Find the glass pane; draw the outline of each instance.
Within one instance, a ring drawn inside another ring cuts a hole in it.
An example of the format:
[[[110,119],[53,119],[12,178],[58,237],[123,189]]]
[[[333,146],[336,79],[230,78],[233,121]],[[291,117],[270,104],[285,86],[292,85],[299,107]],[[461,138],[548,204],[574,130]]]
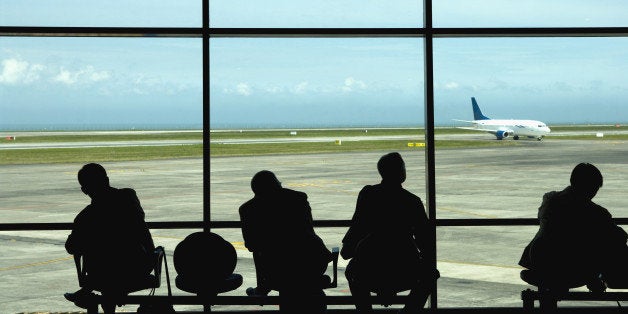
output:
[[[437,216],[441,218],[497,218],[536,217],[543,193],[553,190],[561,190],[569,184],[569,176],[574,166],[581,162],[589,162],[598,166],[607,180],[594,201],[608,208],[615,217],[627,217],[628,200],[621,196],[624,185],[620,183],[627,173],[624,161],[625,149],[619,144],[626,140],[628,116],[624,100],[628,98],[628,90],[620,83],[628,80],[628,67],[627,58],[628,38],[518,38],[514,39],[435,39],[435,120],[442,128],[436,130]],[[505,120],[495,135],[482,130],[487,126],[478,126],[479,130],[458,129],[475,126],[471,97],[475,98],[484,115],[493,119],[518,119],[537,120],[550,126],[551,132],[540,141],[534,136],[520,135],[518,141],[512,131],[521,132],[521,124]]]
[[[258,171],[265,169],[276,171],[279,178],[288,187],[308,192],[316,219],[350,219],[358,192],[363,185],[379,181],[375,166],[382,150],[407,150],[422,157],[422,148],[408,147],[406,143],[423,141],[422,130],[417,129],[422,123],[423,75],[420,39],[270,39],[213,39],[211,43],[211,106],[210,110],[211,136],[211,155],[212,219],[238,219],[237,208],[251,196],[250,179]],[[337,153],[380,150],[365,157]],[[422,184],[422,173],[414,177]],[[381,128],[412,128],[387,130]],[[252,157],[230,157],[252,155]]]
[[[212,0],[210,4],[210,22],[212,27],[222,27],[235,28],[239,27],[268,28],[363,28],[379,27],[383,28],[406,27],[422,27],[423,9],[421,1],[407,0],[388,1],[384,0],[354,0],[342,1],[326,0],[318,1],[296,0],[271,0],[267,1],[245,0]]]
[[[489,0],[447,0],[433,2],[433,18],[435,27],[623,27],[628,26],[628,3],[622,0],[584,1],[553,1],[533,0],[517,1]]]
[[[127,1],[121,0],[99,1],[64,0],[47,1],[26,0],[22,1],[0,1],[0,25],[5,26],[51,26],[100,27],[201,27],[202,22],[202,0],[182,0],[178,1],[164,0],[149,0]]]
[[[2,47],[11,47],[0,52],[0,136],[0,166],[3,170],[0,179],[0,188],[3,192],[1,207],[4,213],[3,222],[69,222],[90,201],[81,193],[75,174],[85,162],[102,162],[110,172],[112,186],[135,188],[146,211],[148,221],[172,220],[172,211],[177,211],[177,220],[200,220],[202,216],[202,87],[200,39],[34,38],[1,37]]]

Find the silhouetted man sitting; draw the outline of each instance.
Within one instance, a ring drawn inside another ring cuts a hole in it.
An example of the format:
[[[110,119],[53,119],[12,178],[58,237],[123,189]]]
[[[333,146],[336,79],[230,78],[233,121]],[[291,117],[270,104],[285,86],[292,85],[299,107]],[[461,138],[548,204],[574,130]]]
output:
[[[540,227],[532,241],[526,246],[518,264],[526,268],[521,274],[523,280],[540,288],[562,291],[585,285],[592,291],[601,291],[606,288],[599,278],[604,276],[605,280],[623,279],[625,272],[628,251],[626,247],[627,233],[614,223],[608,210],[592,201],[603,183],[603,177],[598,168],[588,163],[580,163],[571,172],[570,185],[561,191],[552,191],[545,194],[538,211]]]
[[[254,175],[251,181],[251,187],[255,196],[240,207],[239,212],[242,224],[242,233],[247,250],[253,252],[258,279],[258,287],[252,291],[246,291],[250,295],[266,295],[270,288],[278,290],[281,299],[280,311],[286,313],[320,313],[325,311],[326,305],[321,297],[325,295],[321,287],[321,280],[331,259],[331,253],[322,240],[314,231],[311,209],[305,193],[283,188],[273,172],[263,170]]]
[[[72,231],[65,244],[66,250],[71,254],[83,256],[84,264],[89,280],[89,286],[83,287],[75,293],[66,293],[65,298],[80,306],[82,298],[91,294],[92,289],[100,292],[114,301],[116,297],[128,293],[126,287],[132,286],[135,281],[147,277],[154,265],[153,254],[155,247],[149,230],[145,222],[144,212],[134,190],[129,188],[119,189],[110,186],[109,179],[104,168],[100,164],[91,163],[83,166],[78,173],[78,179],[82,192],[91,197],[91,203],[84,208],[77,216],[74,221]],[[115,310],[115,303],[102,306],[106,313]]]
[[[435,280],[439,277],[437,270],[429,267],[423,260],[423,256],[430,253],[428,249],[431,237],[424,205],[419,197],[404,189],[402,185],[406,178],[406,170],[404,161],[399,153],[394,152],[381,156],[376,167],[383,180],[378,184],[364,186],[359,194],[350,227],[343,239],[341,255],[344,259],[350,259],[345,272],[351,292],[356,300],[356,309],[361,313],[372,312],[372,305],[369,300],[370,292],[375,292],[382,296],[392,295],[405,290],[410,290],[410,295],[403,311],[417,311],[423,307]]]

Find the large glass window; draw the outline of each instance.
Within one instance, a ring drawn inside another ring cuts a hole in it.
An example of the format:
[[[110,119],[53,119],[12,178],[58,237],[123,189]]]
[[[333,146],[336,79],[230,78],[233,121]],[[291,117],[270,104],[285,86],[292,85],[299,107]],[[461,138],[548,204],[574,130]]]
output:
[[[617,217],[628,217],[623,180],[627,176],[625,138],[628,60],[625,28],[628,15],[624,1],[434,1],[431,14],[435,29],[425,29],[422,1],[300,1],[215,0],[203,7],[203,1],[57,1],[51,5],[36,1],[0,2],[0,209],[4,214],[0,226],[7,250],[0,260],[1,290],[10,290],[24,278],[42,278],[41,272],[52,272],[30,297],[29,304],[64,312],[67,302],[50,305],[59,278],[73,278],[73,267],[62,246],[68,231],[61,231],[90,200],[80,192],[75,174],[85,162],[100,162],[109,170],[112,186],[136,188],[149,222],[161,222],[152,230],[155,241],[171,250],[194,228],[208,226],[234,244],[239,256],[237,272],[253,273],[252,256],[243,245],[240,229],[232,227],[239,221],[238,207],[252,196],[249,179],[259,170],[274,170],[285,187],[306,192],[316,221],[350,220],[360,188],[380,181],[375,165],[380,155],[399,150],[407,162],[408,178],[403,187],[436,206],[437,229],[438,307],[518,307],[525,283],[519,279],[518,258],[538,227],[531,225],[544,192],[565,188],[573,165],[583,161],[597,164],[606,179],[595,200]],[[472,96],[486,116],[495,119],[532,119],[547,124],[552,131],[543,138],[521,136],[514,140],[513,130],[500,128],[498,135],[463,128],[473,126]],[[316,228],[328,246],[340,246],[346,226]],[[350,295],[343,274],[346,261],[340,261],[339,288],[328,295]],[[435,155],[425,151],[426,134],[435,134]],[[9,311],[21,311],[20,295],[10,294]],[[251,275],[234,295],[255,284]],[[26,224],[36,230],[6,231]],[[435,123],[434,133],[424,129],[432,117]],[[46,257],[26,254],[34,250],[41,250]],[[485,291],[479,300],[468,291]],[[210,28],[202,29],[203,12]],[[425,191],[433,178],[436,190]]]

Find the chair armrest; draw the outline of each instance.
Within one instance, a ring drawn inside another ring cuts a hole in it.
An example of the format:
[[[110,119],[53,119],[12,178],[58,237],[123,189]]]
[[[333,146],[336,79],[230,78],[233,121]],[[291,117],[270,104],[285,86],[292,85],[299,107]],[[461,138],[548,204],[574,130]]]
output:
[[[332,251],[332,254],[333,276],[332,281],[330,287],[332,288],[336,288],[337,286],[337,271],[339,255],[339,247],[333,247],[331,253]]]
[[[77,272],[78,280],[80,288],[81,287],[85,287],[86,283],[87,285],[86,278],[87,280],[86,275],[87,275],[84,267],[83,266],[82,254],[74,254],[73,257],[75,264]]]
[[[156,286],[159,287],[161,286],[161,279],[162,267],[163,261],[165,257],[165,250],[163,246],[159,246],[155,248],[154,252],[155,264],[153,268],[154,274],[156,278]]]

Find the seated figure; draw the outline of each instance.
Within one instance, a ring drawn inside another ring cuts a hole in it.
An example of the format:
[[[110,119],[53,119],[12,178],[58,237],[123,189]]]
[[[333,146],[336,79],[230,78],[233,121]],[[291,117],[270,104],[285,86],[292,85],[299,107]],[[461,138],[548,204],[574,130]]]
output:
[[[374,292],[381,296],[391,296],[401,291],[410,290],[410,295],[403,311],[417,311],[424,306],[439,274],[437,270],[430,266],[423,258],[429,254],[430,229],[423,203],[419,197],[404,189],[402,185],[406,178],[405,164],[400,154],[390,153],[381,157],[377,165],[382,180],[380,184],[364,186],[359,194],[350,227],[343,239],[343,246],[340,254],[345,259],[350,259],[345,272],[351,292],[356,300],[356,309],[361,313],[368,313],[372,311],[372,305],[369,299],[370,293]]]
[[[591,291],[603,291],[608,286],[628,285],[626,265],[628,261],[627,233],[614,222],[608,210],[592,201],[603,183],[602,175],[598,168],[588,163],[580,163],[572,170],[569,186],[560,191],[552,191],[544,194],[538,213],[540,226],[532,241],[526,246],[519,261],[519,265],[527,268],[520,273],[523,280],[544,290],[563,291],[586,285]]]
[[[75,218],[71,232],[66,241],[65,245],[67,252],[76,256],[82,256],[84,269],[90,282],[75,293],[66,293],[65,298],[80,306],[83,298],[92,295],[93,290],[99,291],[112,302],[103,303],[104,313],[113,313],[117,297],[125,295],[138,286],[138,282],[144,282],[155,266],[155,247],[149,230],[145,221],[145,215],[135,191],[129,188],[119,189],[110,186],[110,182],[104,167],[98,164],[92,163],[83,166],[78,173],[78,179],[82,192],[91,197],[91,203],[84,208]]]
[[[250,291],[249,294],[267,294],[270,287],[280,293],[280,311],[284,313],[322,313],[327,309],[323,298],[324,294],[321,282],[328,264],[332,259],[332,254],[314,230],[311,209],[305,193],[282,187],[275,174],[270,171],[264,170],[254,175],[250,184],[255,196],[243,204],[239,209],[245,246],[254,254],[256,271],[260,285],[256,291]]]

